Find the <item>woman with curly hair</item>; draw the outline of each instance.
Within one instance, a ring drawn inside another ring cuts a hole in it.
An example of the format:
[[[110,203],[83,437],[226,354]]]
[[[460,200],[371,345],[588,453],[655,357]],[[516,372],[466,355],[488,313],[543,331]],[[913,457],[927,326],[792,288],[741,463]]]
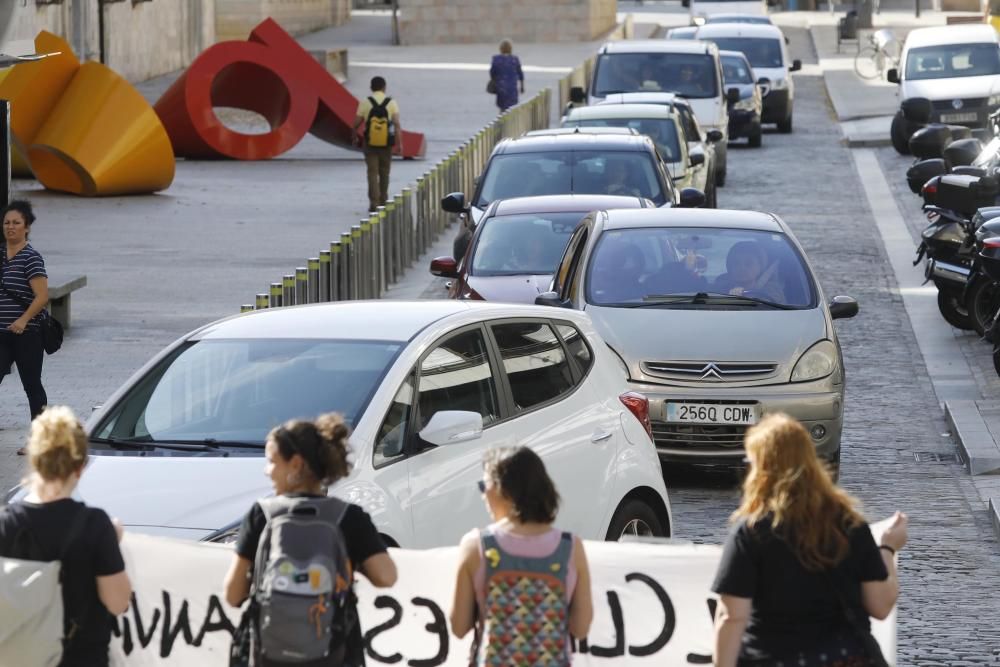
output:
[[[733,515],[734,529],[728,537],[712,589],[720,595],[716,618],[715,664],[719,667],[744,667],[753,665],[811,667],[876,667],[885,664],[870,633],[869,616],[886,619],[897,601],[898,585],[894,555],[907,543],[907,517],[897,511],[877,544],[853,497],[837,487],[817,457],[809,434],[799,422],[784,414],[770,415],[748,431],[745,440],[749,471],[744,483],[742,503]]]

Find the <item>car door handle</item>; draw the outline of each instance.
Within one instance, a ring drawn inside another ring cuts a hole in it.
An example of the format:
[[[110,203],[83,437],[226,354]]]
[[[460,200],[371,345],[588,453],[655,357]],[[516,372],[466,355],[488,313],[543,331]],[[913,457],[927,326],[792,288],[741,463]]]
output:
[[[606,440],[610,438],[614,435],[613,431],[596,431],[592,436],[591,440],[595,443],[600,442]]]

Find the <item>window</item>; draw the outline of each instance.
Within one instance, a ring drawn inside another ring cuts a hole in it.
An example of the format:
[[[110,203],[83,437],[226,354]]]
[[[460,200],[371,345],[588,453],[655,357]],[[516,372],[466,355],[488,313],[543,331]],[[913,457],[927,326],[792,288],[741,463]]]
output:
[[[583,336],[574,326],[567,324],[557,324],[556,327],[571,357],[575,358],[582,376],[586,375],[593,362],[592,353]]]
[[[717,69],[715,58],[706,54],[670,53],[617,53],[600,55],[594,79],[593,94],[598,97],[605,97],[611,94],[637,92],[673,92],[687,98],[712,98],[718,96]]]
[[[640,134],[649,136],[656,146],[664,160],[668,162],[677,162],[681,160],[681,155],[677,133],[677,129],[672,118],[616,118],[571,120],[563,124],[568,127],[580,126],[585,127],[625,127],[634,129]]]
[[[776,38],[719,37],[706,39],[715,43],[720,50],[743,52],[753,68],[779,68],[784,67],[783,54],[780,40]]]
[[[499,419],[499,411],[496,388],[483,335],[478,328],[454,335],[441,343],[428,354],[421,363],[420,370],[418,407],[419,411],[419,428],[423,428],[435,413],[443,410],[476,412],[482,415],[484,426]]]
[[[910,50],[907,57],[905,78],[912,80],[994,75],[1000,74],[1000,52],[996,43],[970,43],[922,47]]]
[[[414,387],[415,374],[411,373],[400,387],[376,436],[377,440],[374,448],[373,463],[376,468],[400,459],[404,457],[407,431],[410,419]]]
[[[722,56],[723,76],[726,85],[743,84],[753,84],[754,82],[750,71],[747,66],[746,61],[742,58],[730,56]]]
[[[547,323],[529,322],[497,324],[491,327],[501,353],[504,370],[508,378],[516,410],[523,411],[552,400],[572,389],[573,383],[571,370],[562,346],[551,327]]]
[[[479,276],[523,275],[542,275],[554,273],[570,236],[585,213],[575,212],[500,216],[489,218],[480,223],[481,228],[472,259],[472,274]]]

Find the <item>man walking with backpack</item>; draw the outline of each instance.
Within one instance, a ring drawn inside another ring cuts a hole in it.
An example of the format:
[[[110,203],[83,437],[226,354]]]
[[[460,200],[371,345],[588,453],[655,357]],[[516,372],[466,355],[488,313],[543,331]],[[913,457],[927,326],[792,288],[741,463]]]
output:
[[[391,97],[386,96],[386,80],[379,75],[372,78],[370,86],[372,94],[359,103],[354,124],[354,144],[360,144],[357,134],[358,128],[364,124],[364,152],[367,172],[369,212],[373,212],[387,202],[392,153],[402,154],[401,130],[398,105]]]

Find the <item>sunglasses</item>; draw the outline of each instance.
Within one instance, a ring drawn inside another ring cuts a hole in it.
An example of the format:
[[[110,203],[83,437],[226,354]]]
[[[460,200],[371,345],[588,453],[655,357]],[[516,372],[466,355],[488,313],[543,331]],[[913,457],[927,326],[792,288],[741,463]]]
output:
[[[481,494],[485,494],[486,490],[486,485],[484,480],[481,479],[477,481],[477,487],[479,491]]]

